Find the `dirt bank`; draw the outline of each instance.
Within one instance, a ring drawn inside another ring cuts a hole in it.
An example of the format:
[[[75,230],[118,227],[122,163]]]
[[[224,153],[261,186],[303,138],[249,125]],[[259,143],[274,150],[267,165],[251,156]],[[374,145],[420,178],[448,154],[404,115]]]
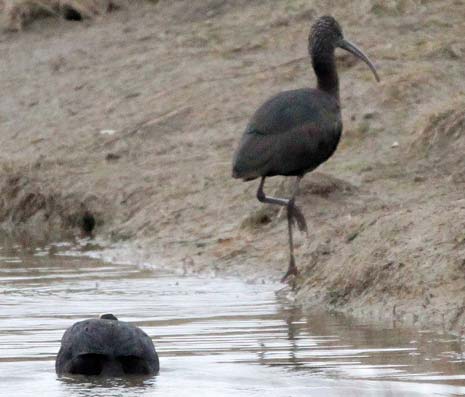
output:
[[[463,1],[385,1],[366,0],[346,5],[336,1],[286,1],[160,0],[157,4],[139,2],[93,21],[71,22],[51,18],[34,22],[19,34],[4,33],[0,37],[1,70],[0,127],[0,221],[3,229],[54,239],[79,231],[84,213],[91,212],[97,221],[96,235],[119,241],[126,240],[141,253],[140,261],[156,258],[166,266],[187,271],[227,272],[249,279],[279,279],[287,266],[286,218],[273,208],[265,208],[255,200],[256,182],[244,183],[231,179],[231,156],[250,114],[269,96],[277,91],[315,84],[306,54],[308,29],[314,16],[330,12],[340,20],[347,36],[362,47],[379,66],[382,82],[376,85],[369,70],[346,54],[339,54],[345,133],[336,155],[316,173],[305,178],[298,201],[309,222],[309,236],[297,236],[297,261],[303,273],[296,283],[296,298],[305,305],[316,305],[369,317],[461,329],[465,320],[465,85],[463,64],[465,59],[465,9]],[[287,192],[288,182],[272,177],[266,190]]]

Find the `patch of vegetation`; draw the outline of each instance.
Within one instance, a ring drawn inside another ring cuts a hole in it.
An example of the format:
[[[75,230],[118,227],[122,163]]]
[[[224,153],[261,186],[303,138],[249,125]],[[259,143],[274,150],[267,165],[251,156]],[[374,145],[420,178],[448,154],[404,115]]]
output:
[[[279,210],[274,206],[264,206],[259,209],[248,215],[241,223],[241,229],[254,229],[262,227],[271,223],[276,216]]]
[[[71,20],[81,20],[87,18],[91,18],[111,11],[118,7],[116,3],[112,0],[4,0],[2,10],[6,20],[6,29],[10,31],[21,31],[26,23],[37,18],[48,16],[59,16]]]
[[[434,152],[441,154],[443,149],[450,148],[453,144],[455,149],[465,147],[465,102],[454,102],[444,109],[429,114],[423,121],[416,138],[413,143],[411,148],[419,150],[423,155],[428,155]],[[448,150],[447,153],[452,152]]]

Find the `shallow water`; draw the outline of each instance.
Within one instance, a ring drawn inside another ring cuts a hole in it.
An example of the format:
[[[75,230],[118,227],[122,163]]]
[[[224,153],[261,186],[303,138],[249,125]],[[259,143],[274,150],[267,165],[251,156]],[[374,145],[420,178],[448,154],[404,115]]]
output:
[[[209,279],[177,276],[128,264],[109,264],[99,260],[82,257],[82,250],[65,244],[25,250],[18,246],[4,245],[0,249],[0,396],[11,396],[191,396],[265,396],[269,397],[330,396],[449,396],[465,394],[465,362],[460,339],[450,335],[439,335],[431,332],[379,328],[354,322],[340,316],[317,314],[306,315],[275,293],[280,285],[250,285],[234,280]],[[54,360],[63,331],[76,321],[96,316],[104,312],[112,312],[121,319],[141,326],[153,339],[160,357],[161,371],[157,377],[110,380],[78,378],[58,378],[54,371]]]

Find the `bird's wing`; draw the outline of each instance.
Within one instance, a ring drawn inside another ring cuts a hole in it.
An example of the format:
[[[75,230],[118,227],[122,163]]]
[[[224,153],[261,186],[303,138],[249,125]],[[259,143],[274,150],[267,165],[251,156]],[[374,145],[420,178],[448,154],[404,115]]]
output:
[[[340,135],[340,115],[337,102],[331,98],[309,89],[302,89],[282,92],[268,100],[255,112],[246,129],[234,157],[233,168],[233,175],[238,178],[253,179],[260,176],[275,175],[293,175],[313,169],[326,159],[334,150]]]
[[[249,131],[257,131],[263,135],[276,135],[288,133],[309,123],[319,126],[324,127],[329,117],[333,117],[337,113],[336,109],[332,109],[330,100],[325,96],[323,97],[314,90],[306,89],[298,89],[300,90],[284,91],[266,101],[255,113],[252,117],[245,133]]]
[[[273,159],[275,152],[275,142],[272,136],[264,134],[257,130],[248,130],[243,136],[235,153],[233,161],[233,175],[238,178],[251,179],[257,178],[263,174],[263,170],[265,170]]]

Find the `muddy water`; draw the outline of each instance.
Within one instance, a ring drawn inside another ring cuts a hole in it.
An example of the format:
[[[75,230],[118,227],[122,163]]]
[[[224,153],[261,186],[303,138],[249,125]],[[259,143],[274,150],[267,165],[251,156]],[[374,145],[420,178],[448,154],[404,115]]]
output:
[[[81,250],[67,245],[58,245],[28,250],[4,244],[0,250],[0,396],[203,396],[345,396],[441,396],[465,394],[465,361],[461,349],[463,345],[455,336],[395,329],[383,329],[352,322],[344,318],[330,315],[306,315],[275,293],[278,285],[248,285],[238,281],[174,276],[148,268],[139,268],[131,264],[111,264],[81,256]],[[161,372],[157,377],[116,380],[57,378],[54,371],[54,360],[63,331],[75,321],[95,316],[103,312],[112,312],[121,319],[138,324],[153,338],[161,359]]]

